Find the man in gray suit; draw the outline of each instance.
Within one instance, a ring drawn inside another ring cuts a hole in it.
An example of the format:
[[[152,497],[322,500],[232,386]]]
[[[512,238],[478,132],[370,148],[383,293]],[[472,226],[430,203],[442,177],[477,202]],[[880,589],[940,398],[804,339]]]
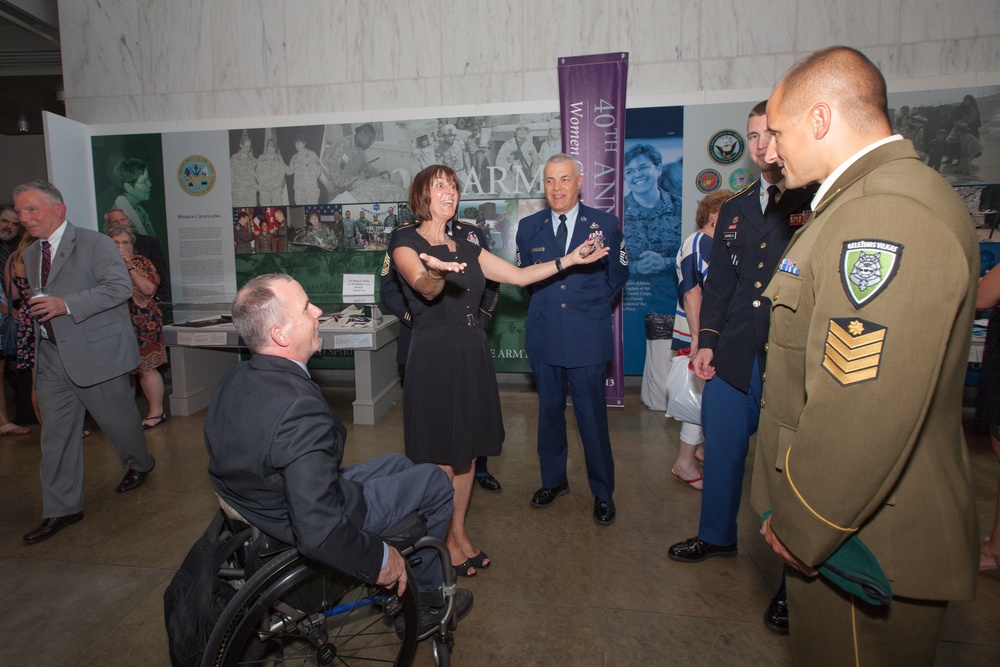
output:
[[[66,221],[66,208],[61,193],[50,183],[39,179],[14,188],[15,208],[22,224],[38,241],[25,250],[24,259],[31,289],[44,294],[31,299],[30,311],[36,322],[36,390],[43,421],[41,437],[42,459],[40,472],[43,502],[43,523],[23,537],[27,544],[41,543],[67,526],[83,519],[83,453],[81,436],[85,412],[89,412],[117,449],[127,472],[116,490],[123,493],[142,486],[155,463],[147,448],[139,414],[126,375],[140,363],[137,342],[126,303],[133,291],[128,271],[109,238],[94,231],[78,228]]]

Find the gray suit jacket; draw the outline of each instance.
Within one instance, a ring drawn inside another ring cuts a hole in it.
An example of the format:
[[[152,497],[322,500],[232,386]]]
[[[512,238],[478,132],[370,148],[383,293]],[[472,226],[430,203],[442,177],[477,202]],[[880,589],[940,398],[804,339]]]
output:
[[[68,222],[61,241],[53,256],[47,284],[47,293],[64,298],[71,314],[52,318],[52,323],[60,356],[71,381],[81,386],[91,386],[127,373],[139,365],[138,347],[127,304],[133,289],[126,267],[110,238],[94,231],[78,228]],[[41,256],[40,244],[36,241],[23,252],[29,283],[33,289],[38,287]],[[40,325],[36,321],[36,337]]]

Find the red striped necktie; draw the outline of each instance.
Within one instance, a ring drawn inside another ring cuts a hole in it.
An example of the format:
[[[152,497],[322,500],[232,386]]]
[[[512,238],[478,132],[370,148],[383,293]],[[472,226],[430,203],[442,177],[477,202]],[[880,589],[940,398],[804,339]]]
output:
[[[41,240],[42,258],[40,281],[40,286],[43,292],[45,292],[51,266],[51,256],[50,245],[47,240]],[[56,342],[53,325],[51,320],[47,320],[41,323],[45,331],[48,340],[55,344]]]

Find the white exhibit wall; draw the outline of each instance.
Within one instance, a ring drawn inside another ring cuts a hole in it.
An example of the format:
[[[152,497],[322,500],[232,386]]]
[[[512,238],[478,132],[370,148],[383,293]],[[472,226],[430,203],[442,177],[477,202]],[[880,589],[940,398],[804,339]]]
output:
[[[48,180],[59,188],[67,208],[67,219],[76,226],[97,231],[98,227],[95,211],[96,203],[91,152],[90,130],[86,125],[45,111],[43,117],[46,158],[48,169]]]
[[[893,90],[997,85],[1000,81],[1000,4],[994,0],[869,0],[765,0],[755,3],[709,0],[559,0],[543,4],[524,0],[420,0],[405,3],[394,0],[75,0],[59,2],[68,116],[88,125],[223,120],[233,127],[247,124],[233,119],[289,117],[346,113],[350,120],[377,118],[383,112],[413,119],[412,109],[436,109],[433,116],[482,114],[482,105],[515,106],[519,112],[557,109],[556,57],[617,51],[630,52],[629,107],[748,101],[764,97],[780,75],[801,55],[835,43],[861,48],[882,69]]]

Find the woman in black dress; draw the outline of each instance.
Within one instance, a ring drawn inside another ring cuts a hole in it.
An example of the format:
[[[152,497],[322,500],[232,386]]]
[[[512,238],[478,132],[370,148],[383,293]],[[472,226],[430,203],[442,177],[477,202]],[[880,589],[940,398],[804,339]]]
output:
[[[453,513],[446,541],[458,574],[472,577],[478,568],[489,567],[489,557],[473,546],[464,526],[474,475],[473,462],[476,457],[499,455],[504,435],[496,378],[486,332],[478,324],[478,310],[486,279],[522,286],[548,278],[568,267],[600,260],[609,251],[588,241],[558,260],[519,269],[467,240],[447,235],[446,223],[457,215],[460,200],[457,174],[448,166],[432,165],[415,176],[409,195],[409,206],[419,223],[417,232],[401,239],[391,258],[404,282],[403,289],[413,320],[413,332],[406,367],[407,371],[404,389],[404,434],[406,455],[416,463],[436,463],[450,475],[455,491]]]

